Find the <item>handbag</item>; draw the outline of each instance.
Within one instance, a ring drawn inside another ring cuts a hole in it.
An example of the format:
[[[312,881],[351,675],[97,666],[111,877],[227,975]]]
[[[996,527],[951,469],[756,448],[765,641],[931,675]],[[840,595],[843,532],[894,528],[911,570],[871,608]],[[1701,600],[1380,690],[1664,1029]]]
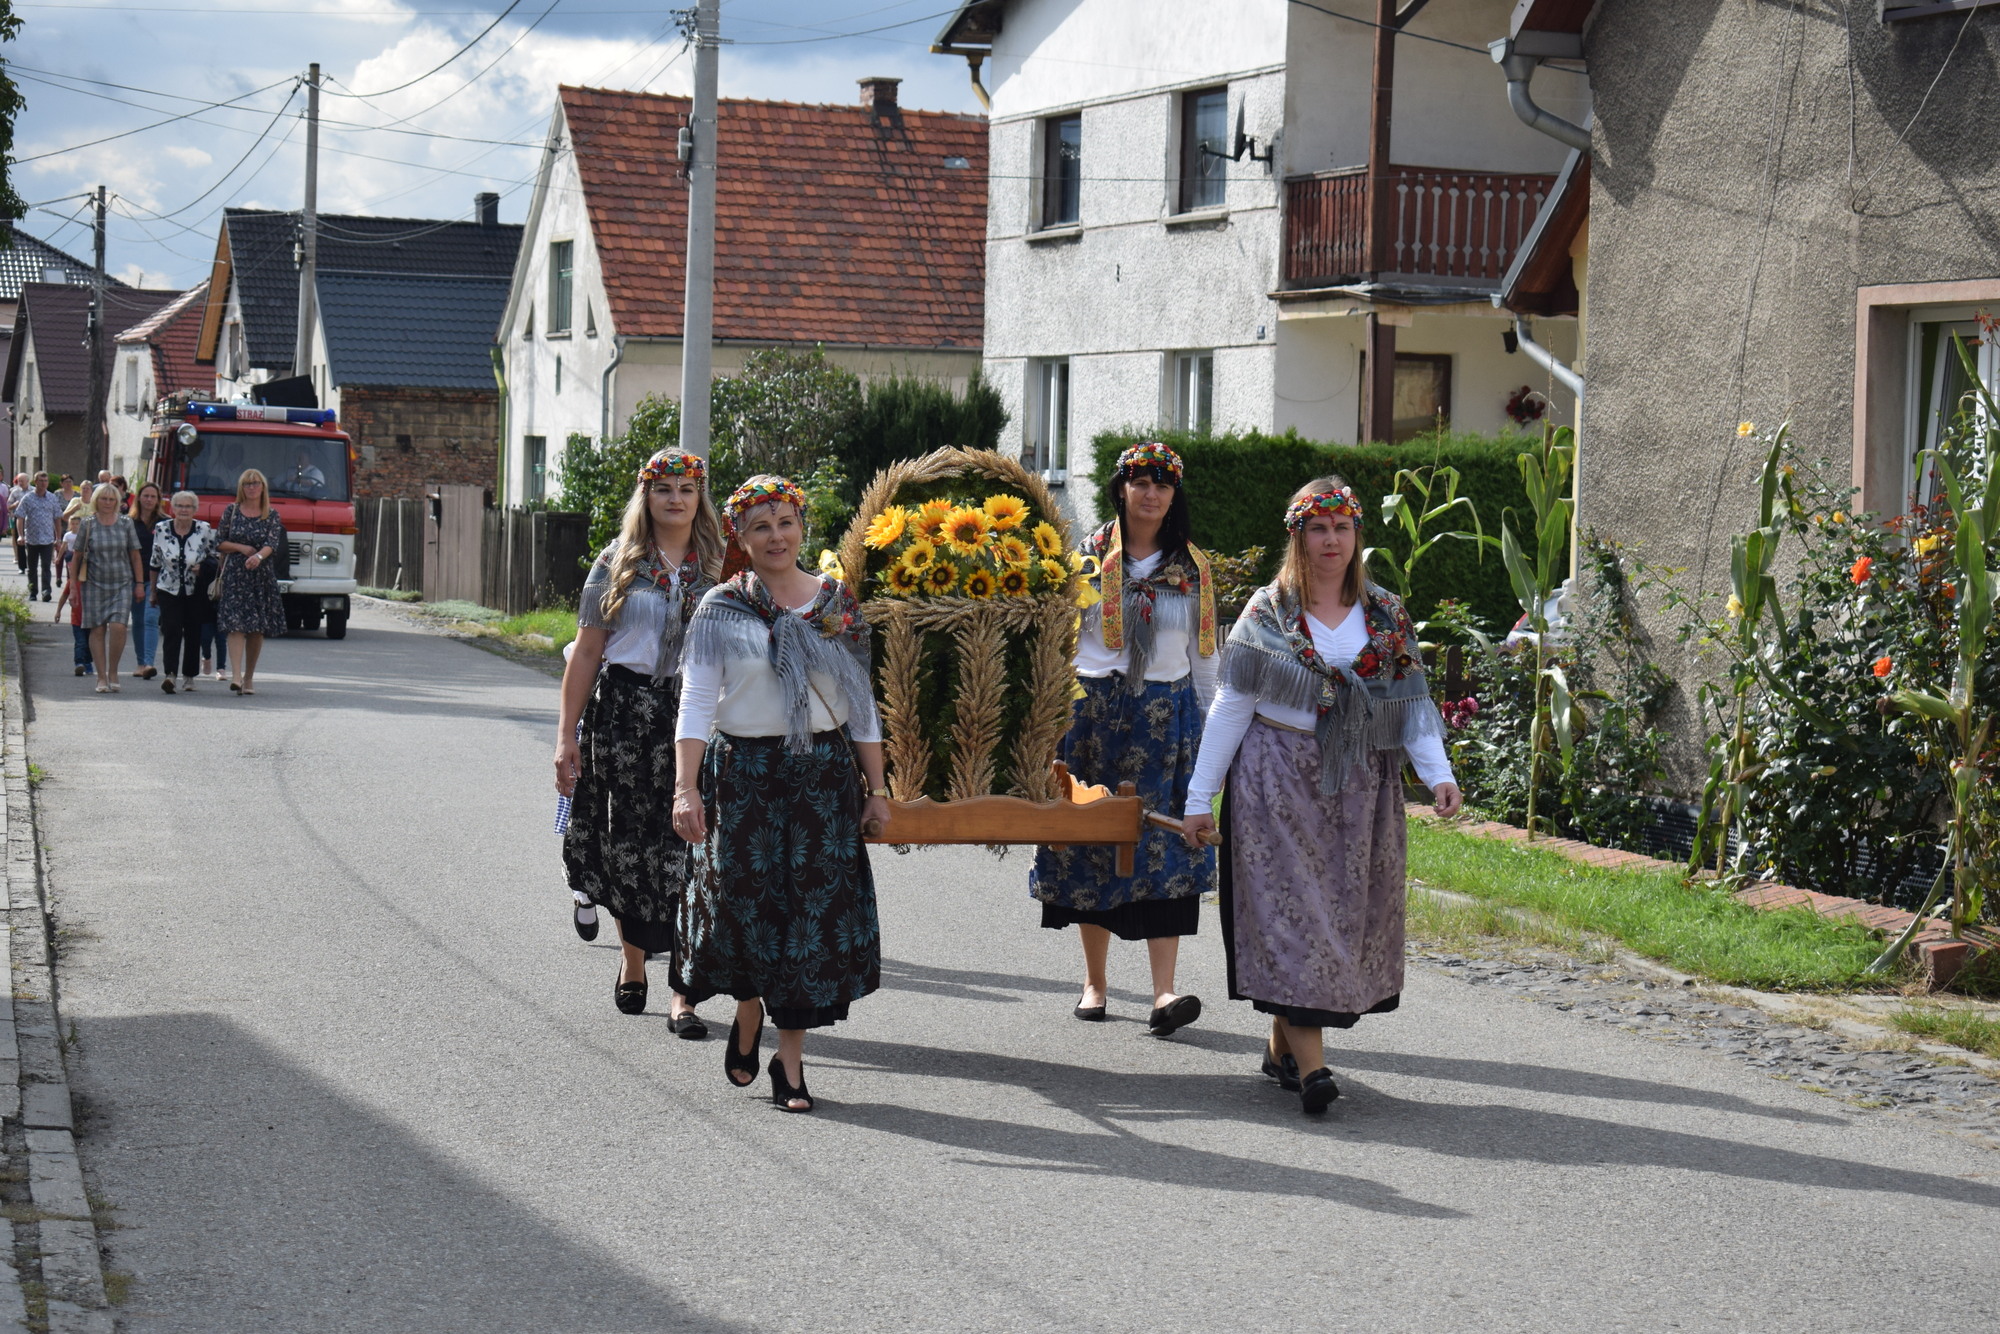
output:
[[[222,597],[223,583],[223,571],[226,565],[226,561],[219,552],[219,542],[230,540],[228,524],[229,519],[235,512],[235,505],[225,508],[223,519],[224,526],[217,537],[218,553],[216,560],[216,574],[207,587],[206,592],[210,601],[219,603]]]

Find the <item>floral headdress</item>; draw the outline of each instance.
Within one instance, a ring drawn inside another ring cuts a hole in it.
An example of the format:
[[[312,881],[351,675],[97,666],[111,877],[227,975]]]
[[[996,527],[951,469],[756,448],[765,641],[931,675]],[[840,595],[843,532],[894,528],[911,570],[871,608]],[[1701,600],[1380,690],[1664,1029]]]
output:
[[[1286,528],[1292,532],[1301,532],[1311,518],[1321,515],[1352,518],[1358,527],[1362,520],[1363,512],[1361,504],[1350,488],[1342,487],[1334,490],[1316,493],[1300,498],[1287,509],[1284,520]]]
[[[1114,476],[1129,478],[1151,471],[1155,481],[1180,486],[1183,474],[1183,462],[1176,452],[1164,444],[1157,442],[1143,442],[1125,449],[1117,458]]]
[[[638,474],[638,483],[646,484],[672,477],[686,477],[698,483],[706,481],[706,462],[700,456],[686,452],[678,447],[668,447],[655,454],[643,465]]]
[[[742,516],[758,505],[774,502],[790,503],[803,514],[806,507],[806,499],[802,490],[790,480],[779,477],[759,477],[745,482],[730,495],[724,506],[724,515],[731,533],[735,532]]]

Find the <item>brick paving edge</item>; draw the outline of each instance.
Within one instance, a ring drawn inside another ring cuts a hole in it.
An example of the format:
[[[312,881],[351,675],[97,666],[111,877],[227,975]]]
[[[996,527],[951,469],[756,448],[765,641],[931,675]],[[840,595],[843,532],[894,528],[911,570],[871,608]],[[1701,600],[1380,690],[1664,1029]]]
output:
[[[19,636],[0,632],[0,781],[5,787],[6,915],[12,985],[0,1034],[0,1064],[12,1056],[11,1078],[0,1089],[0,1120],[8,1124],[9,1167],[27,1174],[33,1207],[31,1221],[14,1225],[35,1230],[33,1250],[51,1334],[111,1334],[116,1325],[105,1292],[100,1243],[80,1165],[64,1052],[45,873],[34,814],[25,738],[24,682]],[[0,1276],[0,1334],[28,1329],[22,1274],[11,1265],[10,1247]]]

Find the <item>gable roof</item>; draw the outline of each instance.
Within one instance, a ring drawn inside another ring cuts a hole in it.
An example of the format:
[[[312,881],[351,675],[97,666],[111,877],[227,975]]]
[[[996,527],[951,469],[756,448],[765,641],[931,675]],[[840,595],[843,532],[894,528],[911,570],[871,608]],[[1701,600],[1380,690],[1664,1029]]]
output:
[[[23,286],[12,340],[9,346],[3,393],[6,399],[16,402],[22,355],[32,331],[42,403],[47,414],[84,413],[88,401],[90,362],[86,341],[90,294],[89,288],[35,282]],[[116,328],[142,320],[181,294],[173,291],[107,287],[105,294],[105,327]],[[102,339],[100,355],[108,383],[116,340]]]
[[[194,355],[209,282],[204,280],[140,322],[116,336],[115,342],[121,345],[143,343],[150,346],[155,398],[188,389],[214,390],[214,373],[196,362]]]
[[[290,368],[296,347],[301,213],[233,208],[226,210],[197,351],[201,360],[212,363],[232,280],[240,298],[248,357],[255,367]],[[524,229],[518,224],[483,224],[478,222],[320,214],[318,221],[318,272],[509,278]]]
[[[56,269],[62,272],[61,283],[68,285],[89,285],[93,274],[93,266],[7,224],[0,222],[0,229],[11,236],[12,246],[0,249],[0,301],[18,301],[25,284],[44,282],[48,270]],[[106,286],[123,288],[127,285],[107,276]]]
[[[978,348],[982,341],[987,178],[987,127],[983,118],[950,113],[728,99],[719,104],[714,329],[716,339],[921,348]],[[560,103],[581,181],[614,329],[622,336],[679,339],[684,318],[686,193],[674,150],[691,98],[563,87]]]
[[[321,273],[318,285],[321,319],[332,383],[337,386],[366,385],[493,390],[496,386],[490,351],[509,293],[507,277],[445,277],[332,273]]]
[[[1549,315],[1577,315],[1581,297],[1575,285],[1571,251],[1588,221],[1592,156],[1573,149],[1500,283],[1498,304],[1521,313]]]

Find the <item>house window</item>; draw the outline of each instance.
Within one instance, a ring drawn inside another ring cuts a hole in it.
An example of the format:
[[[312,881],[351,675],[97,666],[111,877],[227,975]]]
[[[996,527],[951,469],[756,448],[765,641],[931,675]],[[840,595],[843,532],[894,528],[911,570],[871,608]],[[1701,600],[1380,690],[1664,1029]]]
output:
[[[546,332],[551,336],[570,332],[573,282],[573,241],[557,241],[550,244],[549,277],[549,294],[550,310]]]
[[[1069,362],[1065,359],[1031,362],[1028,456],[1023,462],[1052,483],[1065,481],[1069,441]]]
[[[1902,496],[1931,503],[1941,487],[1935,469],[1923,463],[1922,451],[1940,449],[1962,419],[1984,417],[1974,381],[1991,391],[2000,388],[2000,355],[1992,338],[1982,333],[1979,319],[1923,319],[1920,314],[1912,322],[1910,399],[1913,407],[1905,451]],[[1969,358],[1960,354],[1961,343]]]
[[[1227,108],[1227,88],[1215,88],[1184,93],[1181,104],[1179,193],[1178,212],[1223,206],[1225,202],[1228,157]]]
[[[535,313],[532,304],[527,309],[522,336],[524,340],[531,340],[535,332]]]
[[[1919,474],[1922,451],[1939,447],[1967,407],[1976,382],[2000,388],[2000,349],[1992,346],[1993,315],[2000,312],[2000,279],[1985,279],[1862,286],[1858,289],[1854,390],[1853,479],[1861,491],[1852,509],[1883,515],[1903,514],[1914,499],[1929,502],[1935,481]],[[1968,371],[1953,338],[1963,341],[1972,363]]]
[[[524,436],[524,497],[527,503],[537,503],[546,499],[546,437],[538,435]]]
[[[138,414],[140,399],[139,376],[139,362],[136,354],[126,357],[125,366],[126,374],[125,378],[124,411],[128,414]]]
[[[587,299],[586,306],[585,336],[593,338],[599,335],[595,320],[593,304]]]
[[[30,412],[34,410],[35,389],[37,384],[35,363],[30,362],[25,365],[23,375],[21,408],[23,412]]]
[[[1212,351],[1177,353],[1174,358],[1174,404],[1173,423],[1178,430],[1205,434],[1211,429],[1214,385],[1214,357]]]
[[[563,360],[560,354],[555,358],[554,377],[554,392],[558,395],[562,394],[563,376]]]
[[[1044,121],[1041,227],[1076,225],[1080,219],[1081,143],[1082,118],[1079,113]]]
[[[1450,417],[1452,358],[1447,354],[1398,353],[1395,358],[1393,381],[1393,418],[1390,443],[1397,443],[1449,427]],[[1357,439],[1366,437],[1367,425],[1364,419],[1357,429]],[[1364,350],[1361,358],[1363,382],[1367,373],[1367,358]]]

